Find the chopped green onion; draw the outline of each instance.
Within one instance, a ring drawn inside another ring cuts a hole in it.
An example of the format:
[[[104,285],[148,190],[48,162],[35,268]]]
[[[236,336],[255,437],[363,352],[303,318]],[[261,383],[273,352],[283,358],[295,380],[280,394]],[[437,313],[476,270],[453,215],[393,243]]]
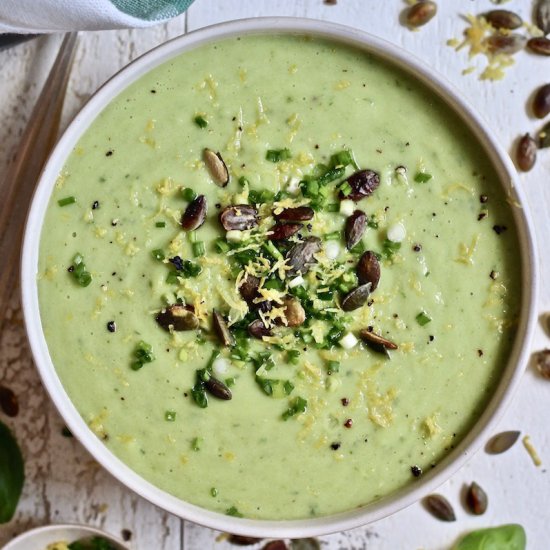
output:
[[[197,242],[197,235],[196,231],[189,231],[187,234],[188,240],[190,243],[194,243]]]
[[[225,239],[221,238],[217,238],[214,244],[215,251],[221,254],[223,254],[227,253],[230,249],[230,246]]]
[[[337,361],[333,360],[329,360],[328,362],[327,360],[327,371],[329,375],[333,373],[335,373],[339,372],[340,367],[340,363]]]
[[[331,156],[331,164],[335,166],[341,166],[345,167],[351,164],[355,164],[352,153],[348,150],[343,150],[337,153],[336,153]]]
[[[181,192],[183,199],[189,202],[193,201],[197,196],[196,192],[191,188],[184,188]]]
[[[199,257],[204,256],[205,252],[205,247],[204,242],[200,241],[199,241],[192,243],[192,249],[194,257]]]
[[[286,354],[287,361],[291,364],[296,365],[299,363],[300,351],[296,350],[288,350]]]
[[[291,402],[289,407],[282,415],[282,419],[286,421],[291,417],[301,413],[305,412],[307,408],[307,400],[301,397],[295,397]]]
[[[154,259],[155,259],[158,261],[162,261],[165,259],[165,255],[162,249],[156,249],[151,252]]]
[[[232,506],[225,511],[226,515],[234,517],[238,517],[240,518],[244,517],[235,506]]]
[[[265,282],[263,286],[267,289],[271,289],[282,290],[286,287],[283,281],[273,278],[275,279],[270,279],[266,281]]]
[[[62,207],[65,206],[75,203],[76,203],[76,198],[73,196],[69,196],[62,199],[58,200],[58,205]]]
[[[294,384],[288,380],[284,382],[283,386],[283,390],[285,394],[287,396],[291,394],[295,387]]]
[[[179,284],[178,273],[178,272],[173,270],[168,273],[168,274],[166,278],[166,283],[171,284]]]
[[[428,173],[422,172],[418,172],[414,177],[414,181],[418,183],[425,183],[432,179],[432,175]]]
[[[374,229],[378,229],[379,225],[377,221],[371,218],[370,218],[367,223],[367,226],[370,228]]]
[[[273,201],[275,195],[273,192],[263,189],[265,190],[253,190],[249,192],[249,202],[255,204],[261,204]]]
[[[238,182],[241,187],[245,187],[246,184],[250,185],[250,183],[248,179],[244,176],[242,176],[238,178]]]
[[[277,150],[268,150],[266,153],[266,160],[276,163],[281,161],[290,159],[292,155],[288,148],[284,148]]]
[[[227,387],[231,387],[235,385],[236,381],[235,377],[228,377],[230,378],[226,378],[224,382]]]
[[[346,181],[338,187],[343,196],[347,196],[352,192],[352,188],[348,181]]]
[[[328,212],[334,213],[335,212],[339,212],[340,206],[338,203],[330,203],[326,205],[325,210]]]
[[[166,411],[164,417],[166,421],[170,422],[174,422],[176,418],[176,412],[174,411]]]
[[[216,497],[218,495],[218,491],[217,488],[213,487],[212,487],[210,491],[210,493],[212,497]]]
[[[331,301],[333,298],[333,292],[330,290],[323,292],[318,292],[317,295],[318,298],[323,301]]]
[[[153,361],[155,357],[152,351],[152,345],[148,344],[141,340],[136,346],[133,354],[135,359],[131,365],[132,370],[138,370],[142,368],[145,363],[149,363]]]
[[[342,177],[345,172],[345,168],[341,167],[338,167],[331,169],[318,178],[319,185],[323,186],[333,181]]]
[[[192,450],[196,452],[199,451],[203,442],[203,439],[199,437],[195,437],[192,442]]]
[[[167,224],[163,221],[159,221],[161,222],[156,222],[155,226],[158,228],[164,228],[166,225]]]
[[[92,279],[91,274],[87,270],[84,261],[83,257],[80,253],[76,253],[73,258],[73,262],[69,270],[72,276],[79,286],[86,287],[91,283]]]
[[[336,240],[340,240],[342,236],[342,233],[339,231],[333,231],[335,232],[328,233],[324,235],[324,239],[327,241]]]
[[[205,389],[203,383],[197,383],[191,390],[191,394],[196,404],[201,408],[206,408],[208,405],[208,400]]]
[[[420,326],[424,326],[433,320],[431,318],[425,311],[420,311],[415,318],[418,323]]]
[[[274,244],[272,241],[266,241],[262,246],[263,249],[271,256],[276,260],[280,260],[283,258],[282,254]]]
[[[194,119],[195,124],[200,128],[202,129],[208,126],[208,123],[206,119],[200,115],[197,115]]]
[[[383,244],[382,252],[383,256],[389,259],[393,258],[394,254],[401,248],[401,243],[399,242],[395,242],[388,239],[385,239],[384,243]]]
[[[262,390],[266,395],[271,396],[273,395],[273,383],[274,383],[278,382],[275,380],[269,379],[256,376],[256,381]]]

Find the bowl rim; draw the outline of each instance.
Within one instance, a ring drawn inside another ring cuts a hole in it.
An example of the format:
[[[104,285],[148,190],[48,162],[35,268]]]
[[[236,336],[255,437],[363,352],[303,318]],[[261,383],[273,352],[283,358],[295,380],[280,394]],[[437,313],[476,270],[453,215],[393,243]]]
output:
[[[509,404],[527,363],[530,344],[537,316],[538,279],[534,230],[526,211],[527,203],[511,160],[499,144],[485,121],[448,81],[418,58],[395,45],[358,29],[321,20],[290,17],[262,17],[225,22],[199,29],[175,38],[151,50],[135,60],[113,76],[90,98],[65,131],[44,167],[28,213],[21,259],[21,285],[23,310],[28,339],[35,362],[45,388],[73,434],[105,469],[134,492],[156,505],[180,517],[208,527],[237,534],[259,537],[284,537],[295,538],[323,535],[364,525],[390,515],[417,501],[450,478],[481,446]],[[90,430],[72,403],[55,372],[41,327],[36,280],[40,237],[44,216],[55,181],[74,145],[102,109],[126,87],[152,69],[178,55],[207,43],[247,34],[303,34],[331,40],[367,51],[417,79],[454,111],[479,141],[498,175],[503,190],[511,204],[521,253],[521,269],[522,302],[517,334],[502,378],[486,408],[477,423],[451,452],[439,463],[438,467],[422,477],[417,484],[412,484],[364,507],[328,516],[295,520],[264,520],[232,517],[188,503],[158,488],[134,472],[112,453]]]
[[[118,538],[96,527],[82,524],[65,523],[61,524],[52,524],[35,527],[20,534],[7,543],[1,550],[23,550],[30,547],[26,544],[24,547],[22,543],[44,544],[45,545],[67,538],[72,539],[68,542],[73,542],[79,538],[83,538],[93,536],[99,536],[104,538],[110,542],[115,544],[122,550],[129,550],[129,547]],[[32,546],[37,550],[42,550],[40,547]],[[68,535],[69,531],[72,534]],[[46,546],[42,547],[45,550]]]

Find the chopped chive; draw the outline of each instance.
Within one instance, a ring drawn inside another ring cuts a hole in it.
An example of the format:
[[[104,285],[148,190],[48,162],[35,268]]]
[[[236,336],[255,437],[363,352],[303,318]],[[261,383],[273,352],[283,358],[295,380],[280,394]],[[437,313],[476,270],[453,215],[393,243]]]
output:
[[[344,175],[345,171],[345,167],[336,167],[329,170],[322,175],[318,179],[319,185],[323,186],[335,180],[340,178]]]
[[[191,188],[183,188],[181,192],[183,199],[189,202],[193,201],[197,196],[196,192]]]
[[[325,206],[325,210],[328,212],[334,213],[335,212],[339,212],[340,207],[338,203],[330,203]]]
[[[176,418],[176,412],[174,411],[166,411],[164,417],[166,421],[170,422],[174,422]]]
[[[163,221],[159,221],[161,222],[156,222],[155,226],[158,228],[164,228],[166,225],[167,224]]]
[[[196,231],[189,231],[187,234],[188,240],[190,243],[194,243],[197,242],[197,236]]]
[[[242,176],[238,178],[238,182],[241,187],[243,187],[247,184],[250,185],[249,180],[244,176]]]
[[[263,189],[265,190],[253,190],[249,192],[249,202],[253,204],[263,204],[274,200],[275,195],[273,192]]]
[[[329,291],[322,292],[318,292],[317,295],[318,298],[323,301],[331,301],[333,298],[333,291],[329,290]]]
[[[169,284],[179,284],[178,273],[177,271],[170,271],[167,276],[165,281]]]
[[[195,437],[192,442],[192,450],[198,452],[196,451],[200,451],[203,441],[203,439],[199,437]]]
[[[433,320],[431,318],[425,311],[420,311],[415,318],[416,320],[420,326],[424,326]]]
[[[335,166],[341,166],[345,167],[349,165],[354,163],[352,153],[348,150],[343,150],[337,153],[336,153],[331,156],[331,163]]]
[[[208,123],[206,119],[202,116],[201,115],[197,115],[196,117],[195,115],[194,121],[197,126],[202,129],[208,126]]]
[[[414,177],[414,181],[418,183],[425,183],[432,179],[432,175],[428,173],[422,172],[418,172]]]
[[[285,394],[287,396],[291,394],[295,387],[294,384],[288,380],[284,382],[283,386],[283,390]]]
[[[227,253],[230,249],[230,246],[225,239],[221,238],[219,238],[215,241],[214,245],[215,251],[221,254]]]
[[[160,249],[156,249],[151,252],[151,253],[154,259],[155,259],[158,261],[162,261],[165,259],[165,255],[163,251]]]
[[[352,192],[352,188],[350,184],[346,181],[338,187],[343,196],[347,196]]]
[[[281,161],[290,159],[292,155],[288,148],[284,148],[277,150],[268,150],[266,153],[266,160],[276,163]]]
[[[205,247],[204,242],[200,241],[199,241],[192,243],[192,249],[194,257],[199,257],[204,256],[205,252]]]
[[[68,205],[75,203],[76,203],[76,198],[73,196],[69,196],[62,199],[58,200],[58,205],[62,207]]]
[[[236,381],[235,377],[228,377],[230,378],[226,378],[224,382],[227,387],[231,387],[235,385]]]
[[[218,495],[218,491],[217,488],[213,487],[210,489],[210,493],[212,497],[216,497]]]
[[[327,241],[336,240],[342,239],[341,238],[342,235],[340,231],[333,231],[335,232],[328,233],[324,235],[324,239]]]

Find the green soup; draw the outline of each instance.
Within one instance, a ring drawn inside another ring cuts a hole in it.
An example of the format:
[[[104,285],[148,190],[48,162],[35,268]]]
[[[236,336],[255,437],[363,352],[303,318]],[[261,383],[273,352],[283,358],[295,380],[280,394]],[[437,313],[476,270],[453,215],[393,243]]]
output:
[[[414,79],[365,52],[327,41],[287,35],[258,35],[201,46],[158,67],[130,86],[104,109],[73,150],[57,181],[42,231],[38,282],[42,323],[53,362],[64,385],[83,418],[116,456],[151,483],[193,504],[224,513],[262,519],[296,519],[341,512],[371,503],[417,480],[433,468],[461,441],[485,408],[502,373],[514,336],[520,298],[517,237],[512,215],[492,167],[474,136],[448,107]],[[208,209],[203,225],[192,231],[182,228],[200,210],[196,195]],[[216,309],[226,335],[225,343],[212,321]],[[243,284],[256,281],[253,295],[243,299]],[[315,243],[309,256],[303,250],[305,242]]]

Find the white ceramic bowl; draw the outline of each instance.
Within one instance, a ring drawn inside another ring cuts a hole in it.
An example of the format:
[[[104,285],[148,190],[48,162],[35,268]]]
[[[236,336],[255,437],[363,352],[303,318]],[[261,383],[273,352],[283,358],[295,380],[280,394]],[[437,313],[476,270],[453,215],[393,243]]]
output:
[[[49,525],[35,528],[20,535],[4,546],[2,550],[45,550],[48,545],[58,542],[65,542],[69,543],[74,542],[80,539],[94,537],[94,536],[101,537],[107,540],[118,550],[129,550],[129,547],[125,545],[118,539],[98,529],[89,526],[68,524],[60,524],[58,525]]]
[[[295,538],[323,534],[351,528],[385,517],[418,500],[449,478],[484,442],[508,403],[527,363],[530,339],[535,320],[535,306],[537,290],[535,251],[533,235],[520,188],[515,184],[517,176],[508,156],[500,147],[484,121],[460,96],[449,83],[429,69],[423,62],[390,44],[356,29],[319,21],[291,18],[261,18],[230,22],[206,28],[175,39],[149,52],[118,73],[95,94],[76,117],[61,139],[46,166],[34,198],[27,225],[22,258],[22,288],[24,313],[31,348],[44,385],[70,429],[101,465],[132,490],[159,506],[183,518],[220,530],[260,537],[274,536]],[[416,483],[371,505],[333,516],[293,521],[270,521],[233,518],[189,504],[157,488],[139,476],[117,458],[96,437],[81,418],[59,380],[49,355],[40,320],[36,279],[40,233],[48,201],[57,176],[73,147],[101,110],[123,89],[153,68],[175,56],[205,43],[248,33],[300,33],[325,37],[361,48],[382,58],[411,74],[444,100],[467,124],[491,160],[502,183],[502,192],[525,207],[513,209],[520,242],[523,297],[517,335],[506,369],[491,401],[474,428],[457,447],[433,470]]]

